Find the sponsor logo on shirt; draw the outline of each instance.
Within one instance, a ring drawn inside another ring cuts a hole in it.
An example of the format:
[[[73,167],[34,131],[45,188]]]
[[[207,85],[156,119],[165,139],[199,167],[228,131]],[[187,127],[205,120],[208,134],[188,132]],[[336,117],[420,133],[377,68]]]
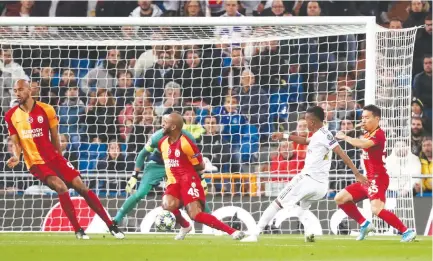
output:
[[[166,167],[172,168],[175,167],[179,167],[179,160],[171,159],[168,159],[164,160],[164,165],[165,163]]]
[[[43,135],[42,128],[37,128],[33,129],[27,130],[22,130],[21,133],[21,137],[19,138],[28,139],[39,137],[42,137]]]

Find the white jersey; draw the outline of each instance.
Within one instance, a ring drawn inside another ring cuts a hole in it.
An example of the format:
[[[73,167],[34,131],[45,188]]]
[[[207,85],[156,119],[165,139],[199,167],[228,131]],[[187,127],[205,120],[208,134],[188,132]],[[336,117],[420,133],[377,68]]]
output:
[[[335,139],[331,132],[324,127],[322,127],[313,134],[310,138],[309,144],[307,150],[307,154],[305,160],[305,164],[301,174],[308,174],[312,178],[320,182],[328,182],[331,163],[332,149],[339,145],[339,144]]]

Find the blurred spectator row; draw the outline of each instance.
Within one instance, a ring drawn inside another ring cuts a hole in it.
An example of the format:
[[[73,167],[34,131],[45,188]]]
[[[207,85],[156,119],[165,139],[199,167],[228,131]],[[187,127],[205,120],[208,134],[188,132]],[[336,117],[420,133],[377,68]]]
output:
[[[64,156],[84,173],[94,171],[128,171],[133,169],[136,154],[141,150],[151,134],[160,127],[161,116],[174,110],[181,112],[185,120],[185,128],[194,135],[206,159],[208,172],[243,173],[265,171],[282,176],[274,181],[286,181],[288,174],[296,174],[303,167],[306,150],[305,146],[290,142],[272,143],[269,139],[270,133],[277,131],[296,132],[300,135],[309,135],[302,115],[308,105],[319,104],[326,112],[326,126],[334,133],[341,130],[353,136],[361,135],[355,128],[360,118],[361,109],[364,104],[364,69],[362,65],[365,35],[343,35],[337,36],[225,45],[207,45],[115,46],[105,47],[0,45],[0,118],[14,104],[13,83],[18,79],[25,78],[29,79],[34,97],[55,107],[59,116]],[[413,90],[411,132],[411,155],[398,148],[407,144],[395,143],[387,162],[391,175],[398,176],[402,169],[414,175],[432,173],[431,157],[432,81],[432,20],[429,2],[413,1],[407,6],[408,18],[404,21],[399,18],[389,17],[389,10],[400,3],[384,2],[276,1],[141,1],[52,1],[38,2],[28,1],[0,3],[0,11],[7,16],[180,16],[305,15],[309,16],[332,15],[375,15],[380,24],[386,23],[393,29],[425,25],[417,32],[411,82]],[[404,184],[405,191],[432,190],[431,178]],[[12,147],[3,125],[4,148],[0,161],[0,171],[11,171],[5,164]],[[398,88],[399,71],[389,70],[383,78],[387,89]],[[343,142],[342,147],[361,169],[360,151]],[[333,174],[350,173],[341,160],[334,158],[332,165]],[[348,179],[334,180],[330,185],[330,191],[338,190],[350,183]],[[22,189],[22,186],[0,181],[0,187]],[[400,135],[398,126],[388,121],[395,135]],[[8,28],[11,32],[31,30],[30,28]],[[238,29],[230,28],[224,33],[232,34]],[[16,170],[24,170],[24,165],[19,165]],[[241,28],[242,33],[249,33],[248,29]],[[410,165],[395,164],[404,161]]]

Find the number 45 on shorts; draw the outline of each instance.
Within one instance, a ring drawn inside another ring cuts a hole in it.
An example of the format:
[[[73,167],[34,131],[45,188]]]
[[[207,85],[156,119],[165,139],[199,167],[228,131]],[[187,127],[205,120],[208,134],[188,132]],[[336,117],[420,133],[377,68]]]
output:
[[[187,194],[193,197],[198,198],[200,196],[199,191],[196,187],[196,185],[193,181],[193,183],[191,183],[191,186],[188,191]]]

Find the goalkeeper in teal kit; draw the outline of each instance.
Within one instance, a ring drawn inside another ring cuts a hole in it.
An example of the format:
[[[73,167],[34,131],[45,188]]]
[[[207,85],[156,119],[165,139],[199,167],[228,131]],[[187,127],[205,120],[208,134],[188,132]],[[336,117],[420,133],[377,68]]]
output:
[[[145,197],[153,187],[158,185],[166,176],[164,164],[158,146],[159,141],[163,138],[163,130],[161,129],[154,133],[139,154],[136,160],[135,169],[132,176],[129,180],[125,189],[127,193],[132,194],[124,203],[115,216],[114,221],[117,224],[121,224],[122,220],[129,212],[135,208],[139,201]],[[143,164],[147,161],[146,165],[143,171],[143,176],[137,191],[133,195],[132,193],[137,182],[138,176],[143,168]],[[191,133],[185,130],[181,131],[192,140],[195,140]],[[207,194],[207,184],[202,176],[202,185],[205,190]],[[206,202],[205,212],[210,213],[210,209]]]

